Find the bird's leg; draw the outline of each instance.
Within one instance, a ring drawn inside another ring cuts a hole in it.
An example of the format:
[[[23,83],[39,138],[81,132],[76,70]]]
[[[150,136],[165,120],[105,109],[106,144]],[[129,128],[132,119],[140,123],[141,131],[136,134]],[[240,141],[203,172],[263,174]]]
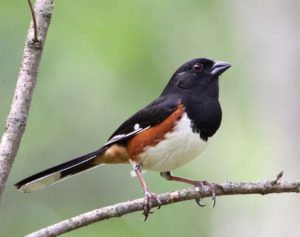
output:
[[[202,191],[204,187],[205,186],[209,186],[211,190],[212,194],[212,199],[213,203],[212,207],[214,207],[216,203],[216,184],[211,183],[207,181],[201,181],[175,176],[172,175],[171,172],[161,172],[160,175],[167,180],[172,181],[176,181],[190,184],[200,188]],[[200,206],[203,207],[206,205],[201,203],[201,197],[195,199],[196,203]]]
[[[134,170],[141,185],[144,193],[144,210],[143,214],[145,217],[144,221],[146,221],[150,213],[152,213],[151,211],[153,200],[155,200],[158,206],[158,210],[161,206],[161,203],[156,194],[151,192],[150,192],[142,175],[141,170],[141,165],[137,164],[134,165]]]

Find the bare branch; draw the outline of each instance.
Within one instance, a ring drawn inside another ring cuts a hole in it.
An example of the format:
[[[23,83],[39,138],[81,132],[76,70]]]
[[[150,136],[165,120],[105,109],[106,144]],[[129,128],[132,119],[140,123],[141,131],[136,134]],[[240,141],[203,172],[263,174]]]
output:
[[[0,199],[4,190],[6,181],[10,172],[12,165],[17,153],[26,125],[33,92],[36,82],[41,56],[52,14],[53,6],[53,0],[37,0],[35,4],[35,15],[32,11],[33,17],[34,17],[31,26],[37,25],[34,27],[30,27],[28,33],[25,45],[22,62],[20,68],[18,79],[10,112],[7,118],[6,126],[0,144]]]
[[[100,221],[116,217],[120,217],[127,214],[138,211],[143,210],[144,198],[131,201],[125,202],[93,210],[68,219],[30,234],[26,237],[43,237],[56,236],[85,226]],[[289,192],[300,193],[300,182],[279,181],[281,175],[278,175],[275,183],[274,180],[242,183],[228,182],[220,185],[216,184],[216,196],[244,194],[262,194],[262,195],[274,193],[285,193]],[[211,196],[211,187],[205,186],[202,190],[195,188],[184,189],[158,195],[160,201],[162,206],[178,202],[195,199],[200,197],[202,198]],[[157,207],[157,203],[154,203],[153,207]]]

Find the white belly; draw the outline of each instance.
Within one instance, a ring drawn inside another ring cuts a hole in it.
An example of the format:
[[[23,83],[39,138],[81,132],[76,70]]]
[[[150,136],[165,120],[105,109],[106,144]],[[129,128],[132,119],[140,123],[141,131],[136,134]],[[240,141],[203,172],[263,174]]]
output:
[[[182,166],[187,163],[193,159],[202,152],[206,144],[206,142],[200,138],[199,134],[193,133],[192,130],[190,121],[185,112],[182,117],[176,124],[173,130],[165,135],[165,139],[159,143],[155,146],[150,146],[145,148],[144,152],[139,155],[138,159],[144,169],[162,172],[170,171]]]

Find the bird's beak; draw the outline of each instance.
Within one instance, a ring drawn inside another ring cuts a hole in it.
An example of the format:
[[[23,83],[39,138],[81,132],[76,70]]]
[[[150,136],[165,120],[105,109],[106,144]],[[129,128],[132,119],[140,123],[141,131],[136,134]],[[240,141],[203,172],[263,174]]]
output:
[[[224,72],[231,67],[231,64],[230,64],[226,62],[219,61],[215,61],[213,66],[211,70],[211,74],[214,76],[218,76],[222,74]]]

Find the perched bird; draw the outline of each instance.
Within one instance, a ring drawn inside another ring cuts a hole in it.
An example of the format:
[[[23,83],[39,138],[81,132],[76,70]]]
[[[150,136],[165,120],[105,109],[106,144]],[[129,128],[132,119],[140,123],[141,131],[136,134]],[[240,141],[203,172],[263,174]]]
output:
[[[83,171],[102,164],[108,164],[131,163],[144,192],[144,210],[145,220],[148,216],[154,200],[159,205],[161,204],[154,193],[151,193],[145,182],[141,173],[142,169],[160,172],[161,176],[168,180],[180,181],[197,186],[212,185],[207,182],[194,180],[171,175],[171,171],[186,164],[202,152],[207,142],[217,131],[221,123],[222,113],[219,101],[219,76],[231,66],[229,63],[202,58],[197,58],[187,62],[178,68],[171,78],[159,97],[125,121],[110,137],[102,147],[95,151],[40,172],[22,180],[15,184],[16,188],[24,192],[31,192]],[[215,201],[215,192],[213,196]]]

